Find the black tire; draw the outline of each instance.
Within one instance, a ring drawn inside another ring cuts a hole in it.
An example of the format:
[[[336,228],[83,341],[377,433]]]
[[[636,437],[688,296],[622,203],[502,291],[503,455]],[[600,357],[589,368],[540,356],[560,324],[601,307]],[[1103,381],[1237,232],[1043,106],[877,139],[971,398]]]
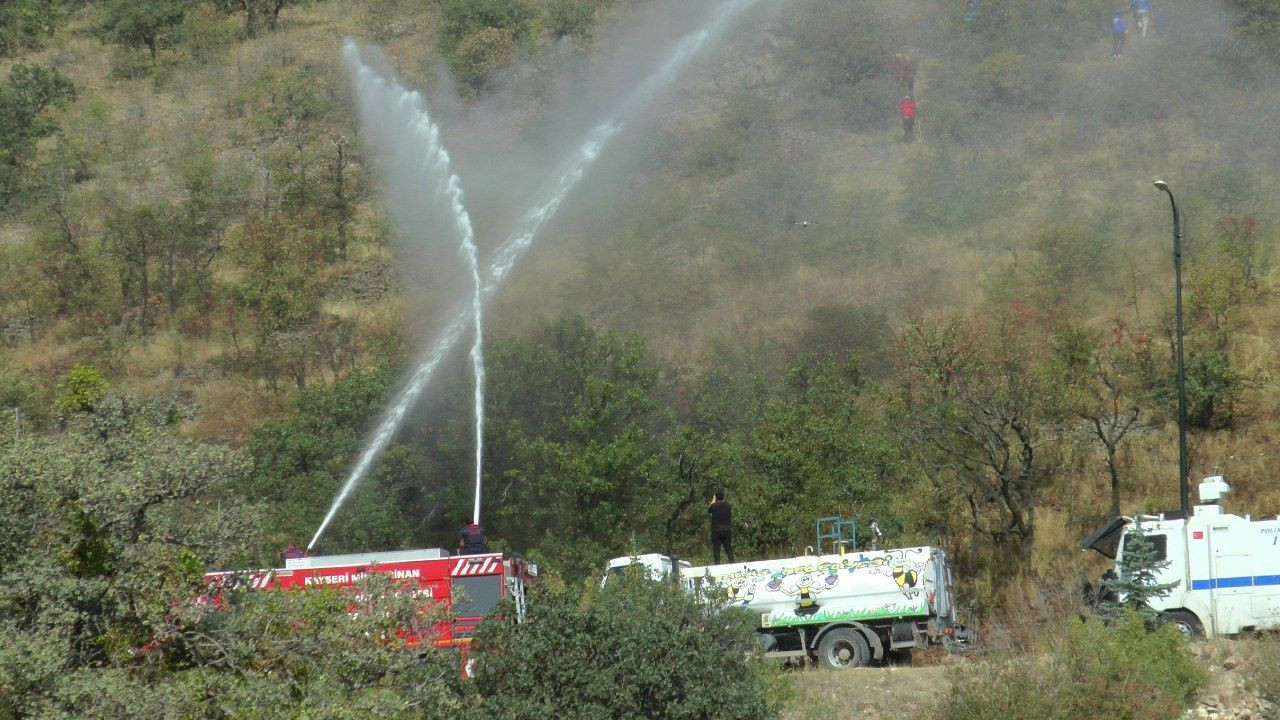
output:
[[[851,628],[836,628],[827,632],[818,644],[818,659],[821,667],[831,670],[841,670],[867,666],[870,659],[870,649],[867,642],[861,633]]]
[[[1200,641],[1206,638],[1203,624],[1193,613],[1183,610],[1177,610],[1161,614],[1161,621],[1166,624],[1173,624],[1187,640]]]

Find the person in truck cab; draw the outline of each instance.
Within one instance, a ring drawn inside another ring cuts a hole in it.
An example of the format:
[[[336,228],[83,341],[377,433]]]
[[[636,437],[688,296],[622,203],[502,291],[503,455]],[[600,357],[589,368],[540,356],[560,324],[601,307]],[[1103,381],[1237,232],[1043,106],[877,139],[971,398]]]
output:
[[[473,522],[466,525],[460,530],[459,555],[483,554],[490,552],[484,530],[481,526]]]
[[[725,550],[728,562],[732,563],[736,561],[732,545],[732,527],[731,506],[724,498],[724,493],[720,491],[715,493],[708,507],[710,518],[711,539],[713,552],[714,564],[720,564],[721,547]]]

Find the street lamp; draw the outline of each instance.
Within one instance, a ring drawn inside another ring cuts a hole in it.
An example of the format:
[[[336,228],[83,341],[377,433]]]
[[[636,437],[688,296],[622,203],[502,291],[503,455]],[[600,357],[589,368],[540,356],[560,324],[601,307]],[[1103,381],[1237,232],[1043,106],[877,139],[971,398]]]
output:
[[[1190,512],[1188,478],[1189,474],[1186,429],[1186,401],[1183,333],[1182,286],[1181,276],[1182,264],[1181,242],[1182,238],[1180,215],[1174,196],[1167,183],[1162,180],[1157,180],[1153,183],[1156,189],[1168,195],[1171,205],[1173,217],[1173,255],[1175,272],[1176,360],[1176,380],[1178,396],[1179,464],[1179,485],[1181,509],[1184,516],[1189,516]]]

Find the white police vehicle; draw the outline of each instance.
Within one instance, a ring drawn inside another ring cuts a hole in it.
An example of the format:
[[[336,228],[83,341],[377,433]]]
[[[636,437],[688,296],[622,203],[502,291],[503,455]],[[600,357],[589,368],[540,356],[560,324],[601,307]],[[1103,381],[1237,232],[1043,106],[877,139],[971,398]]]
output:
[[[1151,599],[1151,606],[1188,636],[1209,637],[1280,628],[1280,517],[1260,521],[1223,512],[1220,502],[1231,488],[1219,475],[1199,483],[1200,504],[1196,505],[1191,517],[1182,517],[1177,513],[1154,516],[1117,517],[1083,540],[1082,548],[1094,550],[1121,564],[1130,527],[1139,522],[1160,559],[1170,564],[1157,575],[1158,583],[1178,583],[1165,597]]]

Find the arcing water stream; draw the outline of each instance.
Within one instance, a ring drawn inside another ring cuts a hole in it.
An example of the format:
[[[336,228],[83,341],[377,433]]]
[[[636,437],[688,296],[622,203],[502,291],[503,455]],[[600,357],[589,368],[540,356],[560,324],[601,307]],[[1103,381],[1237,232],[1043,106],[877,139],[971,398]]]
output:
[[[383,417],[355,467],[339,492],[307,548],[312,549],[345,501],[388,445],[407,413],[428,384],[438,366],[463,336],[469,320],[474,320],[485,302],[494,295],[515,265],[529,249],[537,235],[558,210],[570,192],[589,171],[610,139],[622,129],[624,119],[650,101],[661,90],[673,82],[681,69],[712,36],[719,34],[731,20],[759,0],[730,0],[708,27],[686,36],[677,43],[668,61],[642,82],[611,118],[594,128],[563,170],[548,199],[525,214],[518,229],[496,250],[487,270],[485,284],[479,284],[471,302],[456,308],[449,322],[419,361],[414,372],[393,405]],[[356,72],[355,81],[358,102],[363,98],[365,77]],[[479,522],[480,478],[478,473],[475,494],[475,522]],[[367,121],[381,124],[386,119],[377,116]],[[481,418],[479,408],[476,419],[479,433]],[[386,85],[385,81],[370,71],[370,75]],[[477,473],[479,468],[479,444],[477,440]],[[354,59],[360,62],[357,50]]]
[[[344,42],[343,53],[351,75],[361,122],[372,131],[368,134],[389,144],[384,153],[400,152],[420,162],[435,195],[447,200],[461,241],[460,249],[469,266],[473,287],[471,302],[465,313],[472,319],[474,340],[470,355],[473,367],[474,381],[476,503],[474,511],[475,522],[479,523],[480,481],[482,472],[484,393],[483,324],[483,287],[473,224],[466,208],[460,178],[452,171],[450,156],[441,143],[439,128],[431,119],[424,100],[419,93],[406,89],[397,82],[383,77],[363,62],[358,45],[350,37]],[[352,476],[365,474],[377,455],[366,451]],[[312,541],[312,545],[331,520],[346,494],[340,494]],[[383,424],[392,432],[407,408],[398,405],[393,410],[394,425]],[[375,437],[375,444],[385,446],[386,442]]]

